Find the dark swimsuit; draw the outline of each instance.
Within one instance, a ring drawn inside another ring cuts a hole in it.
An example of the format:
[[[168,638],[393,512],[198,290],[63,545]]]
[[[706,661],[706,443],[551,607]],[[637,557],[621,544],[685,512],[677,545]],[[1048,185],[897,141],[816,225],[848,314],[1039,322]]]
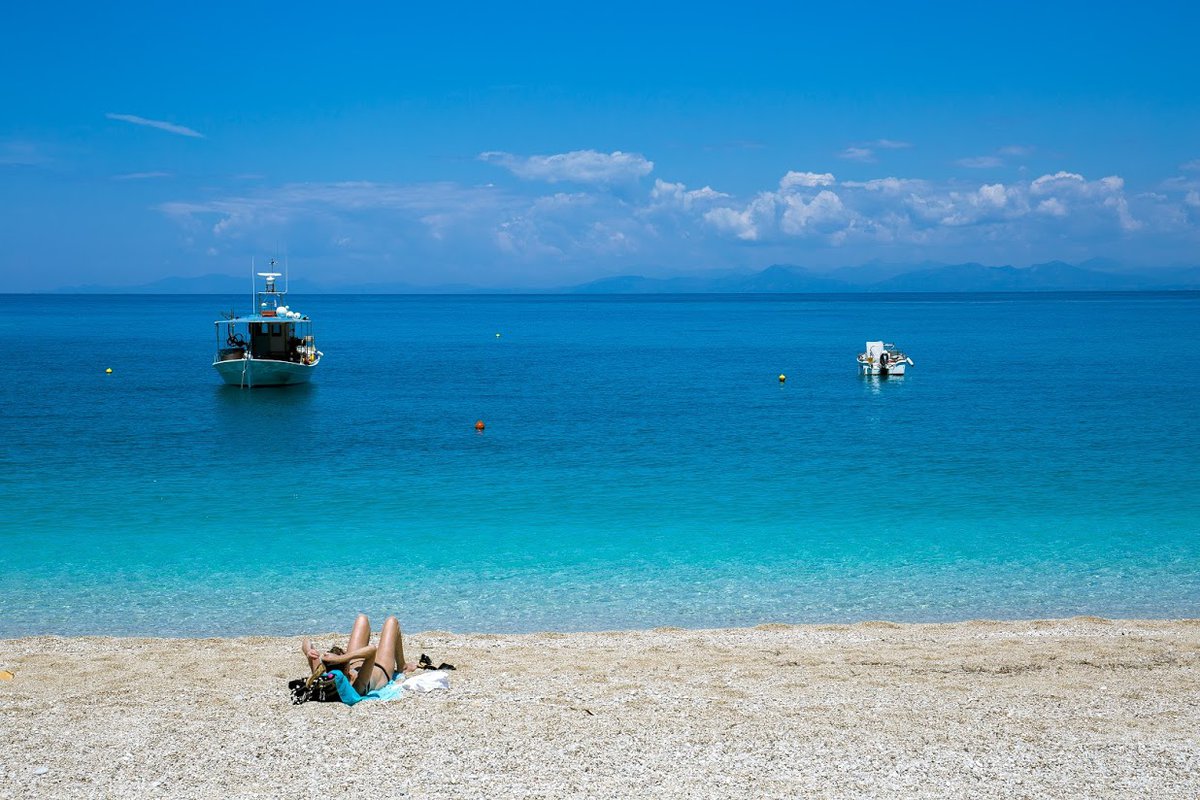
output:
[[[388,672],[388,670],[378,663],[374,663],[373,667],[378,669],[384,674],[386,679],[385,684],[392,682],[393,675]],[[355,675],[357,676],[359,670],[356,670]],[[368,682],[368,689],[370,684]]]

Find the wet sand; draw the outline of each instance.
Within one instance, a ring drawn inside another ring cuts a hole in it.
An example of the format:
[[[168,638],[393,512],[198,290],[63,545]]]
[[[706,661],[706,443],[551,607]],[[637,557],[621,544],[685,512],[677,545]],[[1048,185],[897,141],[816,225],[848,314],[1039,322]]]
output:
[[[457,664],[449,691],[379,703],[290,705],[285,682],[305,672],[293,638],[168,639],[38,637],[0,640],[0,667],[16,674],[0,684],[0,797],[291,797],[310,795],[430,798],[811,797],[1197,798],[1200,794],[1200,621],[1118,621],[1078,618],[1058,621],[972,622],[938,625],[761,626],[753,629],[510,635],[421,633],[405,637],[408,654]],[[316,636],[319,646],[344,642],[344,635]]]

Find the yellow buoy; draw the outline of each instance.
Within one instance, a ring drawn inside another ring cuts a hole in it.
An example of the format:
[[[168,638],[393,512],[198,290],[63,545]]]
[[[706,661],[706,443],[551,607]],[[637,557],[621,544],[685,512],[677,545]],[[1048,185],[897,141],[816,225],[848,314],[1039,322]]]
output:
[[[105,372],[107,373],[105,374],[110,374],[113,372],[112,368],[106,368]]]
[[[501,334],[499,333],[497,333],[495,334],[496,338],[501,338]]]
[[[782,374],[778,375],[778,379],[781,384],[785,382],[786,382],[786,375]]]

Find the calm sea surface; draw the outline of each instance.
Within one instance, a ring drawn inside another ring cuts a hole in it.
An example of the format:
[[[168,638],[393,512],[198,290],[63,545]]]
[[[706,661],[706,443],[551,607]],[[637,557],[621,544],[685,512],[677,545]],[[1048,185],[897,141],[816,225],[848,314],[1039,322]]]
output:
[[[223,386],[211,366],[217,310],[247,306],[242,296],[0,296],[0,634],[278,634],[346,628],[355,612],[397,613],[406,629],[525,631],[893,619],[905,621],[1074,615],[1200,617],[1200,295],[1196,294],[1123,295],[523,297],[292,296],[292,306],[313,317],[324,359],[312,386],[246,391]],[[855,354],[876,337],[897,342],[916,362],[903,379],[871,380],[856,376]]]

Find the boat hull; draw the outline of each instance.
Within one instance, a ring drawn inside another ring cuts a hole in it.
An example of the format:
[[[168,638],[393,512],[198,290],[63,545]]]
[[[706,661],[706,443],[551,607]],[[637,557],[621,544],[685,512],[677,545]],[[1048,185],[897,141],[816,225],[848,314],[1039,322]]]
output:
[[[866,376],[879,376],[883,374],[878,363],[872,364],[866,364],[860,363],[860,374]],[[886,375],[891,376],[904,376],[907,363],[905,360],[889,366],[886,371]]]
[[[271,386],[279,386],[308,383],[319,360],[310,365],[299,363],[261,359],[243,359],[216,361],[213,365],[226,384],[248,388]]]

